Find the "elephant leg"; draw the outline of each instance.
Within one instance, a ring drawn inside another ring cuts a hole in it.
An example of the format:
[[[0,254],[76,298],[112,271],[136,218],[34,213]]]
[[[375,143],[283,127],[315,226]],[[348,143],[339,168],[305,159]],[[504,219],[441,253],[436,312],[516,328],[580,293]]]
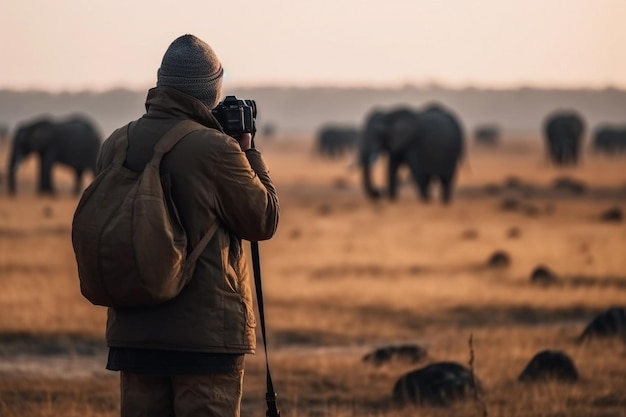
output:
[[[580,159],[580,150],[578,146],[578,145],[575,144],[572,150],[572,157],[573,165],[577,165],[579,163]]]
[[[417,189],[420,197],[423,202],[429,202],[431,198],[430,190],[430,186],[432,178],[431,174],[426,173],[420,168],[419,159],[417,153],[411,150],[407,157],[407,161],[414,181],[417,185]]]
[[[429,202],[431,199],[431,195],[430,191],[431,189],[432,175],[424,173],[421,173],[414,177],[414,178],[418,186],[418,190],[421,198],[423,202]]]
[[[388,172],[388,195],[390,200],[396,200],[397,196],[398,171],[402,161],[400,158],[389,155]]]
[[[52,185],[52,168],[55,160],[53,155],[49,154],[40,154],[40,178],[38,192],[41,194],[54,194],[54,189]]]
[[[565,165],[570,165],[571,163],[571,150],[569,146],[569,143],[568,143],[563,147],[562,152],[562,164]]]
[[[417,185],[417,190],[422,201],[425,202],[429,202],[431,199],[430,187],[432,180],[432,175],[416,170],[412,169],[411,170],[414,181]]]
[[[567,163],[568,157],[566,148],[562,145],[561,146],[558,153],[558,161],[560,165],[566,165]]]
[[[75,170],[75,184],[73,192],[75,196],[81,195],[80,194],[82,190],[83,178],[83,171],[81,170]]]
[[[454,173],[449,174],[445,174],[438,176],[441,182],[442,190],[441,198],[443,204],[449,204],[451,200],[454,178]]]
[[[362,165],[362,179],[363,187],[368,198],[375,200],[380,198],[381,194],[379,190],[375,188],[372,183],[371,172],[371,166],[366,163]]]

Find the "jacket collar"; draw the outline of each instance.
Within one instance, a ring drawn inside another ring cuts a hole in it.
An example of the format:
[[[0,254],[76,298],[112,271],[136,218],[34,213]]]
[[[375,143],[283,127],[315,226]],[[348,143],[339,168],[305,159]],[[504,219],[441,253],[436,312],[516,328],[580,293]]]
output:
[[[192,96],[170,87],[165,87],[162,86],[149,89],[145,105],[148,114],[164,116],[176,118],[190,118],[210,128],[216,129],[223,132],[222,128],[217,120],[213,115],[210,109],[199,100]]]

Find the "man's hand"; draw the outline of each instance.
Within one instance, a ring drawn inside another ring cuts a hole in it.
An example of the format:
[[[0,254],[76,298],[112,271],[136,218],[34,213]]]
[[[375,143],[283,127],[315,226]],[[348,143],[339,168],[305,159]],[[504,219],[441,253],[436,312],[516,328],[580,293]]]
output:
[[[245,133],[235,138],[238,142],[240,146],[242,151],[245,151],[249,149],[253,148],[252,141],[252,134],[248,133]]]

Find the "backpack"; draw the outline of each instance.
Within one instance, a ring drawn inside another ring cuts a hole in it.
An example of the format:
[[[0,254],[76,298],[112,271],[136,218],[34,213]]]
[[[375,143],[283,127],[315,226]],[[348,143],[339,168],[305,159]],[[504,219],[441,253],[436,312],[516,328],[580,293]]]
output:
[[[135,172],[123,166],[127,153],[129,124],[115,131],[110,139],[114,144],[114,161],[99,173],[82,195],[74,215],[72,225],[72,242],[77,262],[81,293],[93,304],[110,307],[135,307],[156,305],[174,299],[191,278],[196,261],[218,228],[217,221],[213,224],[191,253],[187,256],[188,244],[187,237],[171,197],[169,175],[161,176],[159,168],[162,157],[174,147],[187,134],[206,127],[192,120],[184,120],[174,126],[155,145],[152,158],[142,172]]]

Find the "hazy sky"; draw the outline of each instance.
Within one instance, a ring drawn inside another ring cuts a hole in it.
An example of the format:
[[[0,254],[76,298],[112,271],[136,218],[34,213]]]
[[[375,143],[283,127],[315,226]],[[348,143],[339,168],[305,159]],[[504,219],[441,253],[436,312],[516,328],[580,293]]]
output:
[[[39,88],[58,90],[106,89],[111,87],[146,88],[153,86],[162,55],[172,40],[185,33],[192,33],[208,42],[220,57],[227,73],[227,85],[396,85],[434,81],[455,86],[473,85],[499,87],[519,86],[602,87],[609,85],[626,88],[626,0],[248,0],[0,0],[0,88],[22,89]]]

